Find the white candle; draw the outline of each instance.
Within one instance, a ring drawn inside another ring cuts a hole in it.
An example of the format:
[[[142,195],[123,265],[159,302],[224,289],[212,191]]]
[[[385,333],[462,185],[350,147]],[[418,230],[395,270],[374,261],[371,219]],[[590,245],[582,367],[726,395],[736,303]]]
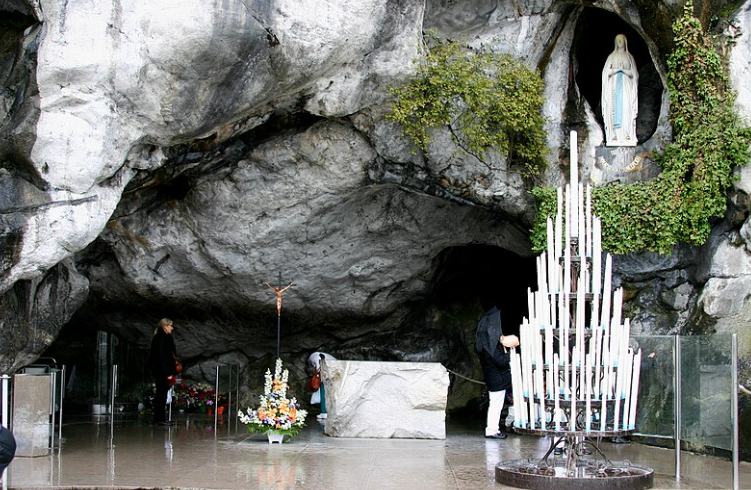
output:
[[[571,237],[578,237],[578,199],[577,195],[578,185],[578,156],[577,135],[576,131],[570,131],[570,173],[569,184],[571,188],[572,197],[571,200],[571,212],[567,214],[567,220],[572,220],[571,233]]]
[[[555,430],[560,431],[561,429],[560,424],[561,420],[560,413],[560,390],[559,367],[559,357],[555,353],[553,361],[553,383],[554,387],[553,391],[554,409],[554,416]]]
[[[585,393],[586,406],[585,411],[585,430],[590,432],[591,428],[591,420],[592,416],[591,403],[591,362],[592,352],[586,356],[585,367],[585,375],[584,379]]]
[[[555,249],[555,258],[554,263],[555,271],[555,286],[554,291],[557,293],[561,292],[562,288],[561,267],[561,259],[563,258],[562,241],[562,235],[564,232],[562,224],[562,216],[557,214],[555,225],[555,241],[554,245]]]
[[[531,288],[528,288],[527,296],[528,306],[528,314],[530,317],[530,324],[532,324],[532,318],[534,315],[535,310],[534,309],[534,297],[532,293]]]
[[[564,232],[565,232],[564,249],[563,248],[564,262],[563,291],[567,294],[571,292],[571,257],[570,253],[571,241],[571,227],[572,225],[570,199],[570,187],[566,186],[566,214]]]
[[[610,320],[610,307],[611,295],[612,259],[610,254],[606,254],[606,261],[604,281],[602,295],[602,306],[600,323],[607,332],[609,330]]]
[[[569,363],[568,356],[565,356],[563,363],[563,399],[568,400],[570,399],[570,394],[569,371]]]
[[[565,344],[562,337],[564,327],[566,311],[564,307],[564,300],[568,299],[562,294],[557,294],[558,302],[558,319],[557,326],[559,329],[559,337],[558,339],[559,343],[559,347]]]
[[[590,184],[587,184],[586,191],[586,213],[585,217],[586,235],[586,256],[591,258],[593,249],[593,242],[592,229],[593,225],[592,220],[592,211],[591,192],[591,188]]]
[[[511,388],[513,400],[514,422],[514,427],[521,427],[521,398],[520,394],[521,380],[518,376],[521,374],[519,356],[515,347],[511,348],[510,355],[511,364],[512,384]]]
[[[552,325],[549,324],[545,326],[545,362],[548,368],[552,368],[553,358],[553,334]],[[553,388],[549,385],[549,391]]]
[[[635,430],[635,421],[637,406],[641,364],[642,352],[640,348],[634,359],[631,387],[631,403],[628,421],[628,430]]]
[[[557,261],[554,245],[554,227],[552,218],[548,218],[547,221],[547,281],[548,287],[545,291],[550,292],[555,292],[554,267]]]
[[[577,375],[578,356],[578,352],[575,348],[572,355],[571,374],[571,405],[570,430],[575,432],[576,428],[576,415],[577,411],[576,407],[577,399],[577,388],[578,384]]]
[[[603,329],[603,340],[602,344],[603,368],[602,393],[602,397],[603,401],[609,398],[610,394],[610,386],[611,356],[609,346],[609,332]]]
[[[626,357],[626,353],[622,348],[618,353],[618,363],[616,371],[614,415],[614,430],[620,430],[620,408],[623,390],[623,384],[626,367],[625,369]],[[618,329],[620,331],[620,325]]]
[[[583,184],[578,183],[578,193],[577,191],[578,201],[576,218],[578,221],[579,238],[578,249],[578,255],[583,259],[585,255],[586,234],[585,225],[584,191]],[[582,268],[584,268],[584,264],[582,262]]]
[[[522,348],[520,352],[521,357],[520,364],[522,379],[522,392],[525,397],[529,395],[527,371],[527,364],[526,359],[529,349],[527,348]],[[520,327],[520,345],[524,346],[528,345],[528,330],[526,321],[526,317]]]
[[[631,392],[630,386],[634,357],[634,353],[632,349],[628,349],[628,353],[625,357],[624,376],[622,387],[624,400],[624,405],[622,425],[623,430],[628,430],[628,417],[630,412]]]
[[[593,331],[593,336],[595,340],[594,345],[595,360],[594,361],[595,370],[593,392],[595,399],[600,399],[600,381],[602,357],[602,329],[598,325]]]
[[[569,295],[565,295],[563,299],[563,331],[561,337],[563,345],[562,353],[564,357],[564,366],[565,364],[564,377],[566,399],[570,398],[571,379],[570,374],[570,338],[569,334],[570,316],[569,312],[570,306],[570,300]]]

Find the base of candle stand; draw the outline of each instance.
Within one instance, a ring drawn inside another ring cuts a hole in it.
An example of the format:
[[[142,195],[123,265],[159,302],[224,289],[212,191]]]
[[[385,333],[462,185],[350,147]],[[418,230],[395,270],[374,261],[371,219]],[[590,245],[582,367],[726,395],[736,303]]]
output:
[[[507,461],[496,464],[495,482],[514,487],[536,490],[569,490],[594,489],[641,490],[653,487],[653,469],[633,464],[627,461],[611,462],[598,446],[602,438],[611,436],[620,431],[608,431],[597,435],[596,439],[586,437],[579,432],[566,434],[546,433],[550,438],[550,447],[544,456],[538,460],[531,459]],[[517,432],[531,432],[522,430]]]
[[[613,462],[609,465],[602,463],[597,464],[592,462],[577,467],[573,473],[568,471],[563,467],[540,466],[527,460],[516,460],[496,464],[496,482],[504,485],[533,490],[579,490],[583,489],[624,490],[638,490],[651,488],[653,484],[653,469],[630,464],[626,461],[622,462]]]

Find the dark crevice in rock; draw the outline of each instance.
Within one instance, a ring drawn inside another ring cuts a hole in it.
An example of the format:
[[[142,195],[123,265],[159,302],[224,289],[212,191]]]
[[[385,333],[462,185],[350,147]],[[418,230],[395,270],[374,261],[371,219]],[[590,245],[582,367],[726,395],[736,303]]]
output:
[[[34,18],[34,8],[25,0],[0,0],[0,12],[3,17],[10,15],[20,15]]]
[[[550,62],[558,42],[559,37],[564,31],[576,8],[562,4],[558,6],[561,13],[561,20],[551,34],[545,50],[544,50],[537,67],[541,73],[545,73],[547,67]]]
[[[117,218],[133,213],[138,209],[154,209],[166,202],[184,200],[199,177],[230,171],[257,146],[286,135],[302,133],[323,119],[305,112],[275,113],[263,124],[237,136],[224,141],[217,141],[216,135],[163,149],[167,161],[156,171],[141,171],[130,181],[123,194],[123,199],[112,217]]]
[[[36,78],[37,52],[41,27],[32,16],[11,10],[7,13],[0,4],[0,167],[25,180],[40,189],[46,189],[47,185],[40,177],[31,162],[29,156],[35,140],[36,125],[39,115]]]
[[[649,34],[649,39],[653,42],[657,49],[655,56],[662,67],[666,65],[667,58],[674,46],[673,40],[672,23],[680,14],[680,10],[677,6],[672,10],[664,1],[658,0],[632,0],[639,12],[639,17],[643,31]]]

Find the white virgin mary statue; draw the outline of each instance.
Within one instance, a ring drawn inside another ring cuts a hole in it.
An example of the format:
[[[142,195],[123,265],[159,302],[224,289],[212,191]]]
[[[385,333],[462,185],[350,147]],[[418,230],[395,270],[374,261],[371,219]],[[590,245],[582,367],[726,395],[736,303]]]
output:
[[[606,136],[606,146],[636,146],[637,142],[636,133],[636,121],[638,110],[638,73],[633,56],[629,52],[625,35],[619,33],[615,38],[615,49],[608,57],[602,73],[602,85],[601,104]]]

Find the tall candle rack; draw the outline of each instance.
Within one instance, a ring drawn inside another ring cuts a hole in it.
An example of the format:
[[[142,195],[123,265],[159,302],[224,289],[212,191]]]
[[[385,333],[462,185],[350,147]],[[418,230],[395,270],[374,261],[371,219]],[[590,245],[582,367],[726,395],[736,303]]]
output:
[[[610,489],[617,480],[619,488],[648,488],[652,486],[653,472],[650,468],[609,460],[600,447],[603,438],[626,437],[635,430],[642,349],[636,350],[629,346],[630,321],[622,318],[623,288],[612,288],[612,257],[606,253],[603,272],[600,219],[592,212],[591,186],[584,187],[578,181],[576,133],[572,131],[570,181],[566,188],[557,188],[557,215],[547,220],[547,248],[537,259],[537,291],[528,290],[528,313],[520,328],[520,348],[511,349],[512,390],[514,403],[514,430],[520,434],[550,436],[550,445],[542,458],[502,462],[496,466],[496,480],[500,483],[523,488],[595,488],[599,485]]]

